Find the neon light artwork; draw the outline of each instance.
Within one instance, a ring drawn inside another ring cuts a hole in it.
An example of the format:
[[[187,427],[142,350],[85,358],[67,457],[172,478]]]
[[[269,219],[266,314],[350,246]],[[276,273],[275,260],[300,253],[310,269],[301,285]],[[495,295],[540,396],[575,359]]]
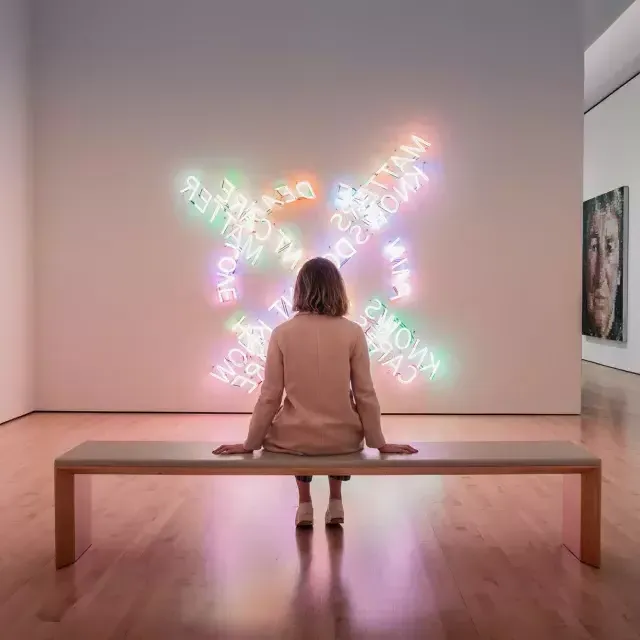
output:
[[[218,190],[207,188],[198,177],[188,175],[179,193],[198,216],[208,216],[208,223],[221,222],[220,232],[226,252],[216,260],[216,290],[219,303],[234,303],[238,301],[238,271],[255,267],[269,246],[285,274],[294,275],[302,264],[306,252],[290,231],[274,225],[279,210],[299,200],[317,200],[316,190],[309,180],[276,186],[273,192],[252,200],[227,177],[222,178]],[[328,227],[341,233],[323,254],[341,269],[356,258],[361,247],[369,242],[374,235],[383,234],[404,205],[429,182],[423,158],[432,145],[423,138],[412,134],[410,144],[402,145],[357,188],[343,182],[338,183]],[[441,362],[430,347],[390,309],[390,304],[410,296],[412,291],[412,273],[407,246],[400,237],[390,236],[382,245],[382,257],[389,276],[390,291],[384,300],[379,296],[373,297],[355,320],[364,329],[372,362],[390,374],[403,386],[420,379],[433,380],[440,368]],[[230,328],[236,339],[221,363],[212,365],[210,376],[219,381],[253,394],[263,381],[267,349],[274,326],[292,317],[293,286],[289,286],[256,317],[241,316]]]
[[[411,288],[409,280],[410,276],[410,271],[408,263],[407,252],[405,246],[401,244],[400,237],[384,246],[383,254],[391,266],[391,279],[394,295],[390,298],[390,302],[406,296],[411,293]]]

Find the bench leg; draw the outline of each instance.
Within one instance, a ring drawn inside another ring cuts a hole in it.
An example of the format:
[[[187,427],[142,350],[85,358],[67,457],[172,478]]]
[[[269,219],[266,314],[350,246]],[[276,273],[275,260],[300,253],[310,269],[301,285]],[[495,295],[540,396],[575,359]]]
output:
[[[55,552],[56,568],[60,569],[74,563],[91,545],[91,496],[90,475],[82,474],[77,474],[67,471],[55,469]]]
[[[578,474],[568,474],[564,476],[563,535],[563,543],[581,562],[596,567],[600,567],[601,550],[601,469],[597,468]]]

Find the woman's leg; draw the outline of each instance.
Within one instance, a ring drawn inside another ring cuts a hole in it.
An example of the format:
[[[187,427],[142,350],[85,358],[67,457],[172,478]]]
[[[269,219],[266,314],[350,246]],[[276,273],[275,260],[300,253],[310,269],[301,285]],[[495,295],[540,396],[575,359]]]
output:
[[[349,480],[350,476],[329,476],[330,496],[329,505],[325,517],[325,521],[327,525],[340,525],[344,523],[344,511],[342,503],[342,483]]]
[[[296,479],[298,490],[299,496],[299,500],[300,504],[308,503],[312,502],[311,494],[310,490],[312,477],[308,476],[297,476]]]
[[[334,477],[329,477],[330,500],[342,500],[342,478]]]

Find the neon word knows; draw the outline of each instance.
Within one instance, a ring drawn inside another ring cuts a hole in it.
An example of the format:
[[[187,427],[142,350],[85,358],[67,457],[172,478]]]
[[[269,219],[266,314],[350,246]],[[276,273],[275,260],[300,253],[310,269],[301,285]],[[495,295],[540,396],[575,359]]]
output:
[[[370,355],[381,354],[376,359],[384,366],[389,367],[400,383],[407,384],[413,382],[417,376],[418,372],[430,371],[429,379],[433,379],[440,365],[440,360],[436,361],[432,352],[426,345],[422,346],[420,339],[416,339],[413,332],[408,329],[404,323],[394,316],[389,314],[386,306],[379,299],[374,298],[357,321],[364,330],[369,346]],[[405,356],[408,364],[404,368]],[[428,355],[429,363],[424,363]]]

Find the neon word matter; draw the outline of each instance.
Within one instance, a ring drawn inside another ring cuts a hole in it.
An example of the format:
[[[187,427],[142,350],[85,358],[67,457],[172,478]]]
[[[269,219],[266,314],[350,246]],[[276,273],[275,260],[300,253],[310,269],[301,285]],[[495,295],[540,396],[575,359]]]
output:
[[[330,222],[347,235],[342,236],[334,246],[332,252],[323,256],[332,260],[340,268],[358,252],[348,236],[352,236],[357,245],[364,245],[372,235],[386,225],[391,216],[398,212],[402,203],[408,202],[410,193],[416,193],[429,179],[417,162],[430,147],[430,143],[418,136],[412,135],[413,145],[401,145],[400,150],[404,155],[394,154],[374,172],[370,178],[358,189],[343,183],[339,183],[336,201],[336,210],[331,217]]]

